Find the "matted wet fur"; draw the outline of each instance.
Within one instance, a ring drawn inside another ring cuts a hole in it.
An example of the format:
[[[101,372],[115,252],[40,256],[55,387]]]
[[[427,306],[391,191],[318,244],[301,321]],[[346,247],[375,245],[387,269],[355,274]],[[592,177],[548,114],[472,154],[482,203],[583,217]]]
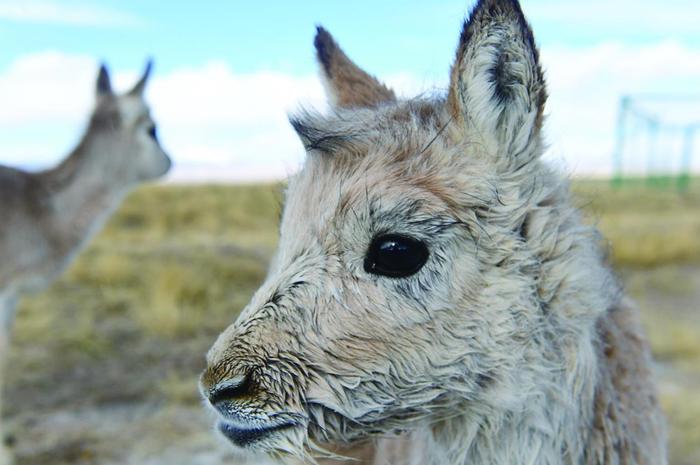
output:
[[[97,101],[86,131],[77,147],[55,168],[39,172],[28,172],[0,165],[0,302],[0,389],[2,385],[2,373],[18,299],[21,295],[44,288],[68,265],[82,247],[104,223],[128,191],[140,183],[161,176],[167,172],[171,163],[157,140],[155,126],[142,96],[151,70],[150,61],[143,75],[131,90],[123,95],[115,95],[112,89],[108,72],[104,65],[100,69],[96,84]],[[0,465],[10,463],[9,455],[2,449],[0,441]]]
[[[267,278],[235,323],[222,333],[209,352],[200,387],[218,417],[217,428],[245,455],[265,454],[287,462],[314,462],[314,457],[355,456],[364,464],[423,465],[618,464],[665,465],[665,429],[650,371],[650,355],[633,306],[626,301],[606,261],[598,231],[584,223],[574,207],[566,180],[539,160],[543,150],[540,132],[547,91],[531,31],[516,0],[480,0],[463,28],[446,98],[398,100],[392,91],[351,62],[325,30],[319,29],[315,43],[324,80],[334,106],[330,115],[303,113],[291,119],[309,154],[303,169],[289,181],[278,248]],[[375,244],[398,236],[416,251],[409,265],[427,249],[428,257],[423,266],[391,275],[373,262]]]

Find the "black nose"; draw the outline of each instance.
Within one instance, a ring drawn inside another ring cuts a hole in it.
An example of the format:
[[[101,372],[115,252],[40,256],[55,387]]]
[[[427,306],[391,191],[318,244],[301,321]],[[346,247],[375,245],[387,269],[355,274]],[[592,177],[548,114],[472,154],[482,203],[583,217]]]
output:
[[[222,413],[229,411],[232,405],[253,398],[256,391],[256,385],[251,371],[246,374],[229,379],[218,383],[208,391],[208,400],[214,407]]]

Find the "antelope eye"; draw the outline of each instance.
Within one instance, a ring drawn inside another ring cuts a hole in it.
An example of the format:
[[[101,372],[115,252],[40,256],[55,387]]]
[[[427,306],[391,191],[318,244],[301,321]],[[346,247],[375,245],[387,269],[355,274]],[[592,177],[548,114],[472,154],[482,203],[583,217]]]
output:
[[[378,275],[394,278],[401,278],[411,276],[420,270],[427,261],[429,253],[425,243],[410,237],[396,234],[388,234],[375,237],[370,246],[364,261],[364,268],[366,272]]]
[[[152,139],[156,140],[158,139],[157,134],[157,130],[155,125],[151,125],[148,129],[148,131],[147,131],[149,135]]]

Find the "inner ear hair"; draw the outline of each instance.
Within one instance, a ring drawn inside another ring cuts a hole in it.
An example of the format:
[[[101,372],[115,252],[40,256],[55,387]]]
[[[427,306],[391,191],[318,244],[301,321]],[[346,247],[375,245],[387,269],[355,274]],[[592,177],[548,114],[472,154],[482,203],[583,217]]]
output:
[[[539,63],[539,53],[530,27],[517,0],[480,0],[462,28],[455,61],[451,71],[450,89],[448,96],[448,108],[456,120],[474,127],[512,155],[527,151],[529,160],[533,155],[532,144],[541,127],[544,107],[547,96],[543,72]]]

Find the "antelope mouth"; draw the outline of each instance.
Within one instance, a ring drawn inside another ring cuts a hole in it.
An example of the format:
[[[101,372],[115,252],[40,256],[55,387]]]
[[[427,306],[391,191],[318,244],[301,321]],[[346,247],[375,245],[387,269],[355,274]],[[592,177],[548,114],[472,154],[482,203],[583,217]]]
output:
[[[243,449],[250,447],[263,440],[272,438],[280,434],[301,426],[299,423],[290,421],[281,423],[265,424],[243,424],[236,422],[222,420],[217,423],[217,429],[231,442],[236,446]]]

